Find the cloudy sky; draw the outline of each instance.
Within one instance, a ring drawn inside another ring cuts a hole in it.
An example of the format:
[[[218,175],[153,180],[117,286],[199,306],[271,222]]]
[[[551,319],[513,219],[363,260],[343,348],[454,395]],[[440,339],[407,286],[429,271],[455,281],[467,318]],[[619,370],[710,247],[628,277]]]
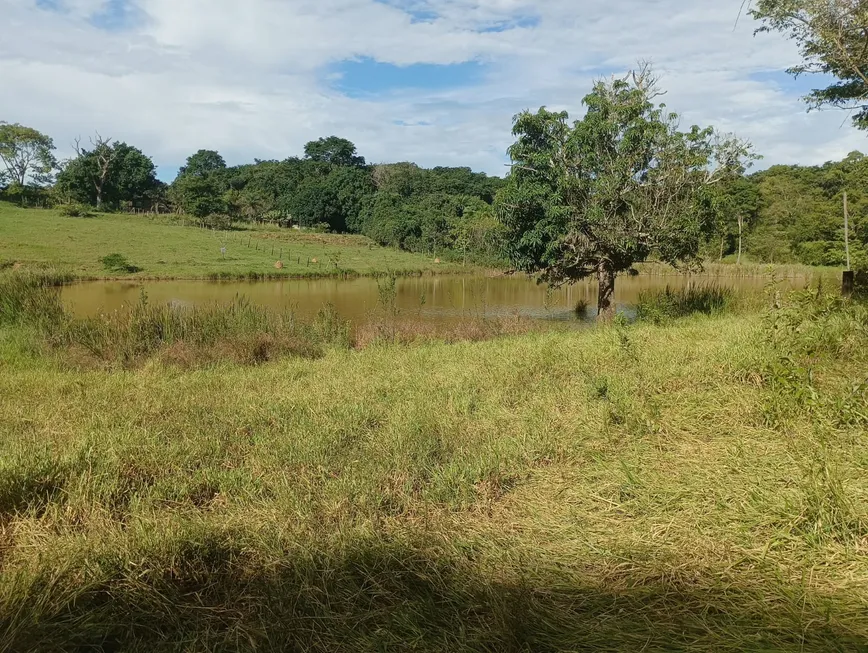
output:
[[[306,141],[333,134],[350,138],[370,162],[412,160],[424,165],[465,165],[501,176],[514,113],[543,105],[581,116],[581,100],[595,78],[623,73],[639,60],[652,60],[663,77],[667,106],[683,114],[685,122],[713,125],[751,139],[764,158],[762,166],[778,163],[820,163],[868,146],[865,135],[852,129],[844,112],[807,112],[799,97],[816,83],[813,79],[791,80],[782,70],[799,59],[793,45],[776,35],[753,36],[754,23],[744,17],[735,28],[740,0],[0,0],[0,14],[6,22],[0,40],[0,120],[25,123],[53,136],[61,155],[69,155],[74,136],[98,132],[137,146],[153,158],[163,179],[170,180],[189,153],[201,148],[218,149],[231,164],[300,154]]]

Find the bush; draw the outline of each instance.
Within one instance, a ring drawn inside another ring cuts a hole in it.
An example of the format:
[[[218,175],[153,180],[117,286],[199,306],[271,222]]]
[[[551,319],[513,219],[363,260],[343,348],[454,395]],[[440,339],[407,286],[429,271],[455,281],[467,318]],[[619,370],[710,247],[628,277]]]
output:
[[[664,291],[644,292],[640,293],[637,309],[637,319],[658,324],[670,319],[682,317],[698,313],[710,315],[723,312],[732,306],[735,296],[733,289],[715,284],[691,286],[673,291],[668,285]]]
[[[92,217],[94,214],[93,210],[87,205],[78,203],[62,204],[58,210],[61,216],[68,217]]]
[[[135,273],[141,271],[141,268],[131,264],[124,255],[117,253],[113,253],[101,258],[100,261],[105,269],[112,272]]]
[[[232,225],[232,220],[229,215],[221,213],[213,213],[201,219],[202,226],[206,228],[225,231],[230,229]]]

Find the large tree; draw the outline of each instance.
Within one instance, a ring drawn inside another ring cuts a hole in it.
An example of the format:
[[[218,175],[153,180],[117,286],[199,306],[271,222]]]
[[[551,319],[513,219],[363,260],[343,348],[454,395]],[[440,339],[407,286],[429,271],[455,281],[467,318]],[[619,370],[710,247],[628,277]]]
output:
[[[58,189],[70,199],[94,205],[99,209],[120,207],[124,204],[139,206],[150,205],[162,185],[156,178],[156,169],[151,159],[140,150],[125,143],[102,138],[98,135],[92,142],[92,149],[88,150],[76,144],[78,156],[67,163],[57,179]]]
[[[752,16],[763,23],[758,32],[778,31],[795,41],[804,61],[788,70],[793,74],[816,73],[834,77],[837,81],[825,88],[813,90],[805,99],[812,108],[830,107],[854,110],[853,121],[859,128],[868,129],[868,4],[863,0],[757,0],[751,12]]]
[[[186,163],[179,171],[179,175],[189,175],[201,177],[222,173],[227,167],[225,160],[217,151],[201,149],[187,159]]]
[[[678,116],[653,103],[658,94],[655,80],[648,66],[625,78],[598,82],[584,100],[588,113],[570,126],[567,112],[524,112],[515,117],[513,133],[518,139],[509,149],[513,169],[497,200],[498,212],[507,230],[507,252],[516,269],[540,274],[540,279],[556,286],[596,275],[599,287],[599,315],[605,319],[614,316],[613,296],[616,275],[653,255],[673,265],[694,262],[704,235],[697,190],[716,180],[723,170],[740,165],[748,147],[734,139],[717,140],[712,129],[695,127],[685,132],[678,129]]]
[[[365,166],[365,158],[357,154],[356,147],[351,141],[335,136],[331,136],[308,142],[305,146],[305,157],[311,160],[344,166]]]
[[[17,123],[11,124],[0,122],[0,159],[5,167],[5,174],[11,182],[21,187],[25,185],[28,180],[38,183],[46,183],[57,166],[57,162],[53,154],[55,147],[52,138],[34,129]]]
[[[229,207],[226,194],[229,189],[228,172],[225,161],[218,152],[211,150],[199,150],[188,158],[185,165],[181,167],[177,176],[170,189],[170,196],[177,207],[187,214],[200,218],[213,214],[225,213]]]

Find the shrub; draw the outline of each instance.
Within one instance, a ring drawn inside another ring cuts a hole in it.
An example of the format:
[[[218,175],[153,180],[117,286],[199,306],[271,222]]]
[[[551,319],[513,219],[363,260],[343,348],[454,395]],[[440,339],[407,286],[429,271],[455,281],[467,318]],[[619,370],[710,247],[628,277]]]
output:
[[[229,215],[221,213],[213,213],[201,219],[202,224],[205,228],[225,231],[230,229],[232,225],[232,220]]]
[[[88,205],[77,203],[66,204],[61,205],[58,210],[61,216],[68,217],[92,217],[94,214],[93,210]]]
[[[124,255],[117,253],[113,253],[101,258],[100,261],[105,269],[112,272],[135,273],[142,270],[138,267],[131,264]]]

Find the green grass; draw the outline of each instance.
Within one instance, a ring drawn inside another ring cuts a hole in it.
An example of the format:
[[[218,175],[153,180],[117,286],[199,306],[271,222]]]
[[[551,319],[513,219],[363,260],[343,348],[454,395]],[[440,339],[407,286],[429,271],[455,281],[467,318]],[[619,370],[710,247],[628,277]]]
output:
[[[165,218],[142,215],[99,214],[93,217],[63,217],[55,210],[23,209],[0,201],[0,262],[34,268],[43,266],[62,267],[80,278],[151,278],[155,279],[234,278],[256,278],[297,276],[366,275],[390,272],[401,274],[458,271],[458,266],[438,263],[424,256],[380,247],[364,237],[306,233],[272,227],[261,227],[229,232],[215,232],[199,228],[171,224]],[[139,272],[129,273],[107,270],[101,259],[114,254],[120,255]],[[274,267],[282,251],[284,267],[281,271]],[[220,250],[225,246],[225,259]]]
[[[253,367],[224,362],[189,371],[155,360],[128,371],[74,370],[27,347],[20,327],[0,330],[0,651],[221,651],[856,651],[868,646],[868,320],[864,307],[808,296],[769,314],[690,317],[664,326],[645,324],[534,334],[476,343],[372,346],[360,352],[331,347],[317,360],[290,358]]]

